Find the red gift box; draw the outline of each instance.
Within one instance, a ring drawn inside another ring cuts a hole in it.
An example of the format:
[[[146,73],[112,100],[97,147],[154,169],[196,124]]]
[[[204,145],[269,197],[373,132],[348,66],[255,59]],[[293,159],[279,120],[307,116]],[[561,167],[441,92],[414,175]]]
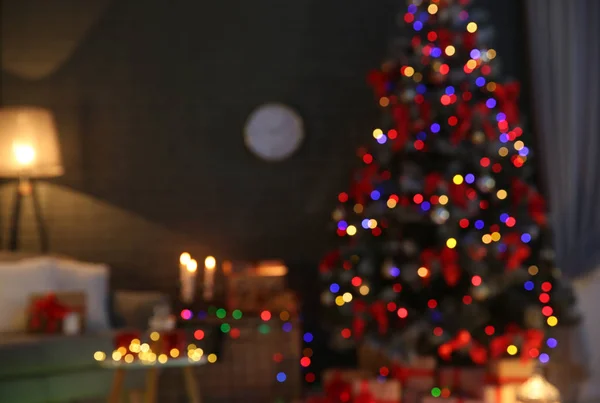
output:
[[[483,398],[483,390],[482,386],[486,380],[486,371],[484,367],[451,367],[444,367],[439,369],[439,385],[442,387],[446,387],[455,392],[459,392],[477,398]]]
[[[114,347],[116,351],[121,348],[125,348],[128,353],[134,353],[130,348],[133,340],[141,340],[141,334],[137,331],[123,331],[125,332],[120,332],[115,336],[114,341]]]
[[[409,361],[394,361],[392,368],[392,372],[393,378],[401,382],[403,393],[403,403],[417,403],[422,392],[431,390],[436,384],[436,367],[437,363],[435,357],[425,356],[412,357]]]
[[[353,369],[328,369],[323,374],[323,385],[325,394],[331,403],[342,403],[351,402],[354,396],[353,393],[353,385],[355,381],[369,378],[369,374],[365,371]]]
[[[387,380],[369,379],[365,380],[355,381],[353,390],[355,398],[354,403],[398,403],[401,399],[401,383],[397,380],[391,379]]]

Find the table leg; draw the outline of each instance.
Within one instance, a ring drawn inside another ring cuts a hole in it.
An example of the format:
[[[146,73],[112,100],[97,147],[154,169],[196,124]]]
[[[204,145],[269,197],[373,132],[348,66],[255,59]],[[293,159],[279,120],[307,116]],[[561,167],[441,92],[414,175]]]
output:
[[[187,394],[190,403],[202,403],[201,395],[197,384],[195,376],[194,377],[193,367],[187,366],[182,368],[184,377]]]
[[[108,403],[119,403],[121,397],[125,376],[125,370],[121,368],[117,368],[115,371],[108,401]]]
[[[147,372],[146,382],[145,399],[145,403],[156,403],[156,399],[158,382],[158,367],[150,367]]]

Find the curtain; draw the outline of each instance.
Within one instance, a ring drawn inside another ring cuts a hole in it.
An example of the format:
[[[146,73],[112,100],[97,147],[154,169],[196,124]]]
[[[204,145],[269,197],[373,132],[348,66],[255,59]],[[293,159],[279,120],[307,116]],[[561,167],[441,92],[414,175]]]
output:
[[[559,350],[556,355],[558,361],[549,367],[551,378],[560,388],[566,402],[600,401],[600,323],[597,319],[600,302],[600,208],[596,205],[600,200],[600,0],[527,0],[526,5],[534,112],[548,193],[558,266],[566,276],[573,280],[579,307],[584,319],[582,325],[574,329],[560,329]]]
[[[527,17],[531,60],[534,109],[548,188],[558,265],[566,275],[573,279],[588,273],[600,265],[600,208],[596,205],[600,199],[600,0],[527,0]]]

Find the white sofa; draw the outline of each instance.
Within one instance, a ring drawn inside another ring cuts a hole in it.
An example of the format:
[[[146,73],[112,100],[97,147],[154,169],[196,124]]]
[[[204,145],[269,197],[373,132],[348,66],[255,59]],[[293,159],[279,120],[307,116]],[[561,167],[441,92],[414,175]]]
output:
[[[86,314],[86,331],[95,333],[110,330],[108,309],[109,305],[109,267],[104,264],[87,263],[59,257],[44,257],[20,258],[16,257],[12,259],[0,260],[0,339],[3,333],[22,333],[27,331],[27,312],[32,295],[53,292],[81,292],[85,294]]]

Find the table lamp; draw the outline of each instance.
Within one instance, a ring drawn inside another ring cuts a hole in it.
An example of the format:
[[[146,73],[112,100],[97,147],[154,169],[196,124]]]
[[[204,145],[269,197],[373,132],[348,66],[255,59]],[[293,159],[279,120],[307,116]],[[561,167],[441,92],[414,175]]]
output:
[[[45,108],[26,106],[12,106],[0,108],[0,177],[16,179],[17,183],[15,198],[10,221],[10,232],[9,249],[13,251],[17,250],[19,245],[19,223],[23,198],[31,195],[40,240],[41,252],[48,252],[48,238],[37,193],[35,179],[61,176],[64,172],[59,145],[57,132],[52,113]]]

